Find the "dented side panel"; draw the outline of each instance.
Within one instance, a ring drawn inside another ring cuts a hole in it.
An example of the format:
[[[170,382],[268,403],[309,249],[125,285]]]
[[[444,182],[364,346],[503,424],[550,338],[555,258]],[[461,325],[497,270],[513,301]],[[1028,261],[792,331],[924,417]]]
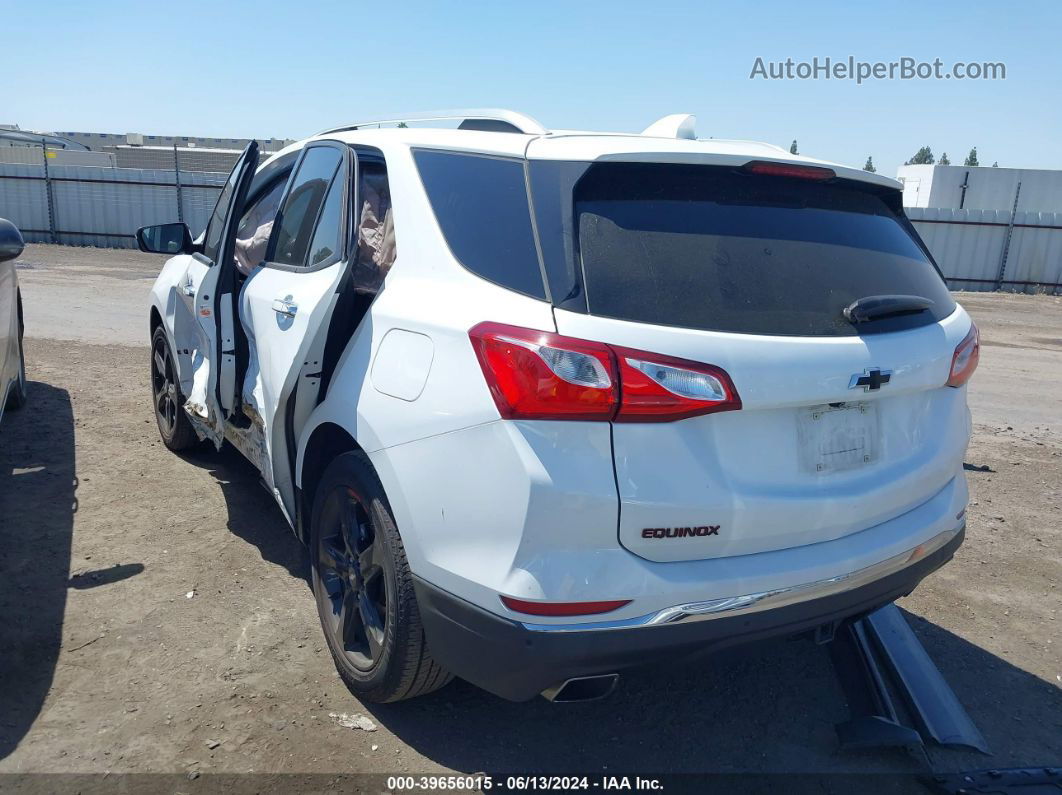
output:
[[[266,266],[257,269],[246,281],[240,300],[240,318],[254,353],[242,387],[245,414],[252,419],[252,428],[263,437],[271,469],[270,481],[279,494],[278,501],[289,516],[294,514],[294,488],[288,438],[298,439],[309,413],[315,405],[320,382],[322,356],[331,314],[336,302],[336,288],[346,268],[344,263],[339,262],[317,271],[293,272]],[[278,295],[298,308],[292,316],[279,316],[272,306]]]
[[[217,362],[215,361],[217,348],[217,335],[214,303],[216,286],[220,269],[212,266],[210,261],[200,255],[188,257],[188,265],[179,289],[179,299],[187,316],[191,318],[182,347],[188,351],[191,382],[184,407],[200,437],[210,439],[219,450],[225,436],[223,418],[216,397]]]

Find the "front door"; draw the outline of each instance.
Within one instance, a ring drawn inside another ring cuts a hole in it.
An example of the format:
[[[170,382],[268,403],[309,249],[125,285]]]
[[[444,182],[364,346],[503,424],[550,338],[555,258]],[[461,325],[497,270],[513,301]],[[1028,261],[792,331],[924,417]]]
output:
[[[238,159],[220,195],[205,232],[201,250],[187,258],[188,264],[178,288],[178,299],[188,320],[182,324],[175,321],[175,336],[185,336],[175,340],[179,353],[182,387],[187,395],[185,409],[200,433],[209,438],[220,448],[223,438],[224,416],[232,407],[235,366],[232,308],[231,279],[225,272],[232,271],[234,225],[238,219],[234,208],[241,207],[258,163],[258,144],[252,141]],[[178,326],[186,330],[185,335],[177,335]]]

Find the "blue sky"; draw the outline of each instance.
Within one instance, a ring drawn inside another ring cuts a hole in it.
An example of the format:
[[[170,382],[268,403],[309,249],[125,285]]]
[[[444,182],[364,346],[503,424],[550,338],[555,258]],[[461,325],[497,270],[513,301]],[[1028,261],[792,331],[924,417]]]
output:
[[[20,0],[0,0],[6,31],[0,121],[32,129],[297,138],[345,121],[406,110],[493,106],[521,109],[551,127],[636,131],[668,112],[694,112],[700,136],[750,138],[785,145],[797,138],[801,153],[861,166],[869,154],[886,175],[924,144],[958,162],[976,144],[983,165],[1062,168],[1062,4],[1056,0],[983,4],[964,2],[817,3],[804,0],[785,2],[544,2],[306,2],[75,2],[52,0],[46,8]],[[1008,68],[1005,81],[778,81],[748,79],[757,55],[771,61],[851,56],[864,61],[891,61],[907,55],[924,61],[1003,61]]]

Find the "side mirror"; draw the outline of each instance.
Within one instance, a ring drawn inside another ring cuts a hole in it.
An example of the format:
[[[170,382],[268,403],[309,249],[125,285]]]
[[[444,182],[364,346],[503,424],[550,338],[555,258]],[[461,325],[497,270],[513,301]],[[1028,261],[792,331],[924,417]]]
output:
[[[24,248],[24,240],[18,228],[8,220],[0,218],[0,262],[11,260],[20,256]]]
[[[169,223],[160,225],[146,226],[138,229],[135,236],[139,248],[142,252],[171,255],[183,253],[191,253],[193,249],[193,244],[190,231],[185,223]]]

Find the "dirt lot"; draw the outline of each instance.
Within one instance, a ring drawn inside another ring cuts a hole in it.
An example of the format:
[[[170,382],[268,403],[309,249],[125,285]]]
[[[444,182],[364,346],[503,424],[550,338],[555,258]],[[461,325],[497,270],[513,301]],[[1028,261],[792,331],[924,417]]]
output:
[[[508,704],[459,681],[425,698],[386,707],[359,704],[340,683],[323,643],[307,581],[307,558],[251,467],[231,450],[176,457],[160,445],[147,396],[146,294],[160,261],[133,253],[30,245],[19,264],[27,318],[30,406],[0,424],[0,773],[5,772],[468,772],[924,771],[925,763],[900,751],[839,753],[833,727],[847,713],[825,649],[803,641],[778,644],[756,656],[626,679],[611,699],[590,705]],[[900,605],[989,742],[993,757],[934,748],[928,763],[938,771],[1062,762],[1062,593],[1062,298],[970,294],[960,297],[982,329],[986,347],[970,392],[976,432],[968,455],[972,495],[968,540],[955,560]],[[330,713],[365,714],[379,727],[373,732],[340,727]]]

